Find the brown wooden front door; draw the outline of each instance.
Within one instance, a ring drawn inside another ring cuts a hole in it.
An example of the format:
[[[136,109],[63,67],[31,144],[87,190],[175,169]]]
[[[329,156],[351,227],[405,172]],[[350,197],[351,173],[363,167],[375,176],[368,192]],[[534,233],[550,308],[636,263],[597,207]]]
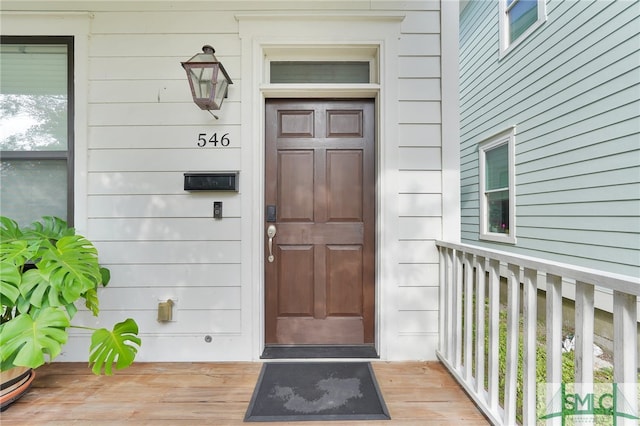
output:
[[[266,344],[308,344],[331,345],[374,343],[375,251],[375,211],[374,100],[266,100],[266,111],[265,256]],[[268,227],[274,225],[276,233],[269,248]]]

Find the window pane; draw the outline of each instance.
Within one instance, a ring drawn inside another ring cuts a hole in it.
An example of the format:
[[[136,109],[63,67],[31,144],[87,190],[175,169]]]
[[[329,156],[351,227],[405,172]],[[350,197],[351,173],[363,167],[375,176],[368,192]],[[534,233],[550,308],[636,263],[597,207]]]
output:
[[[502,188],[508,188],[509,184],[508,159],[508,147],[507,143],[487,151],[485,152],[486,164],[486,190],[492,190]]]
[[[44,160],[40,161],[4,160],[0,162],[0,180],[1,184],[0,199],[0,214],[14,219],[21,225],[28,225],[46,215],[51,216],[57,216],[64,219],[67,217],[67,164],[65,160]]]
[[[528,28],[536,22],[538,18],[537,9],[537,0],[519,0],[508,13],[509,17],[509,26],[510,42],[512,42],[525,32]]]
[[[270,83],[369,83],[369,62],[349,62],[289,61],[275,61],[270,63]]]
[[[486,194],[487,200],[488,222],[488,231],[494,233],[509,234],[509,190],[504,191],[494,192]]]
[[[9,151],[23,151],[66,150],[68,145],[67,126],[68,122],[67,45],[44,45],[2,44],[0,52],[0,150]]]

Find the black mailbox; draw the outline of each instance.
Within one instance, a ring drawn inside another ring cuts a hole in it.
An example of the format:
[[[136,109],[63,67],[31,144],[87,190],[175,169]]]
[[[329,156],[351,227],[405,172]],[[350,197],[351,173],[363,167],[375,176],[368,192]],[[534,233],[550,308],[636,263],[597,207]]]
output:
[[[184,173],[184,190],[191,191],[238,191],[239,172],[200,172],[196,173]]]

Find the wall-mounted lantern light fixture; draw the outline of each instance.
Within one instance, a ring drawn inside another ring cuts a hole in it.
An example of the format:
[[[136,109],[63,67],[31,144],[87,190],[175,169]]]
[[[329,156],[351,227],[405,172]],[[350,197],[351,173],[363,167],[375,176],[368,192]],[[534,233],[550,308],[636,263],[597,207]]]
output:
[[[182,64],[187,74],[194,102],[202,109],[208,111],[213,115],[210,110],[220,110],[223,99],[227,96],[228,85],[233,83],[223,65],[217,59],[214,54],[216,50],[208,44],[202,47],[203,53],[198,53]]]

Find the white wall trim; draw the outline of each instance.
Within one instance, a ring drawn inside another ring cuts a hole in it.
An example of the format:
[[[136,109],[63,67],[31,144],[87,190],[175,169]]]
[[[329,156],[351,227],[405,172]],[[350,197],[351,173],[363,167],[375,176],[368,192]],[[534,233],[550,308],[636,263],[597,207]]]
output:
[[[459,97],[459,80],[458,35],[459,19],[458,2],[448,1],[441,1],[441,28],[447,28],[441,34],[441,78],[442,138],[442,194],[443,204],[442,215],[443,219],[442,236],[443,240],[459,242],[461,237],[460,188],[460,126]]]

